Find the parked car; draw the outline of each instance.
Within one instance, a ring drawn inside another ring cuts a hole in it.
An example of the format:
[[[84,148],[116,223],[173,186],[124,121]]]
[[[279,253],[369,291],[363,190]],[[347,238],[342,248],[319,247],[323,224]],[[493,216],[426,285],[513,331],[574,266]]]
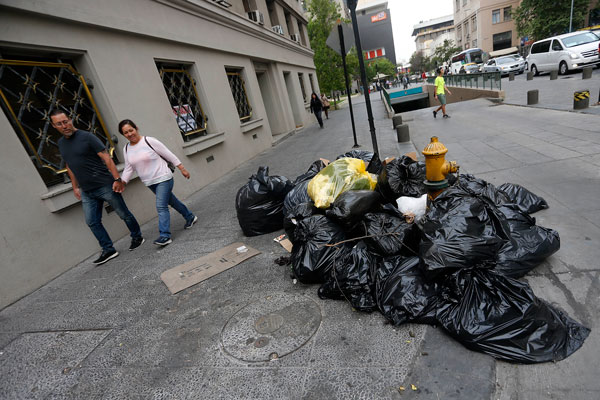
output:
[[[503,75],[507,75],[511,72],[519,73],[523,73],[525,68],[524,60],[521,62],[516,59],[515,56],[510,55],[508,56],[497,57],[489,60],[482,68],[482,72],[499,72]]]
[[[587,65],[592,65],[599,62],[600,38],[594,33],[590,31],[583,32],[574,32],[553,37],[538,41],[531,46],[530,53],[527,57],[527,62],[530,71],[537,75],[541,72],[546,72],[558,70],[560,74],[565,74],[570,70],[579,69]]]

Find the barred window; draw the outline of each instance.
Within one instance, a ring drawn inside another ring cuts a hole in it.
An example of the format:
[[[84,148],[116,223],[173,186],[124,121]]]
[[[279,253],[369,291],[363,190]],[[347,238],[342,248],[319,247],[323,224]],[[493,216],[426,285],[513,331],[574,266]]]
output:
[[[308,102],[307,101],[307,96],[304,84],[304,77],[303,73],[298,73],[298,75],[301,91],[304,103]]]
[[[316,93],[315,89],[314,82],[313,74],[309,74],[309,78],[311,89],[311,93],[314,92]]]
[[[184,66],[174,66],[162,63],[157,63],[161,79],[175,118],[184,141],[189,141],[193,139],[207,134],[207,119],[201,106],[194,80],[188,71]]]
[[[58,59],[45,59],[38,57],[31,57],[28,61],[19,56],[19,60],[0,59],[0,105],[17,134],[47,187],[68,182],[69,178],[66,172],[66,166],[58,148],[58,141],[62,135],[52,127],[49,115],[55,109],[63,110],[73,121],[74,127],[91,132],[104,143],[108,152],[118,162],[114,151],[115,147],[100,115],[84,78],[70,62],[62,62]]]
[[[249,120],[252,116],[252,108],[250,105],[247,94],[243,78],[240,70],[230,69],[226,69],[228,79],[232,95],[236,106],[240,121],[244,122]]]

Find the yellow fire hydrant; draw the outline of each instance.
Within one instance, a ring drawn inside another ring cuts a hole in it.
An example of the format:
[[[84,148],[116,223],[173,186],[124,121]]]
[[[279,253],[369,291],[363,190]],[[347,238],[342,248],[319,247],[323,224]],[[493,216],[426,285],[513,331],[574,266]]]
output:
[[[434,136],[422,152],[425,157],[426,171],[426,180],[424,183],[429,193],[429,197],[433,200],[448,186],[448,181],[445,177],[450,173],[454,173],[458,171],[459,167],[456,161],[445,161],[445,154],[449,151],[442,143],[438,141],[438,137]]]

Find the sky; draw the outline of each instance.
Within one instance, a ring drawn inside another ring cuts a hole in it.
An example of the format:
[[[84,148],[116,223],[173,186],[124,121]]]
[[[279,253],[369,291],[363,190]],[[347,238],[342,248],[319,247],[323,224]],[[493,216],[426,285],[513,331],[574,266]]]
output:
[[[415,44],[415,38],[411,36],[414,26],[420,22],[444,16],[453,14],[453,0],[388,0],[388,5],[391,15],[394,39],[396,57],[397,63],[403,62],[408,62],[410,57],[416,49]]]

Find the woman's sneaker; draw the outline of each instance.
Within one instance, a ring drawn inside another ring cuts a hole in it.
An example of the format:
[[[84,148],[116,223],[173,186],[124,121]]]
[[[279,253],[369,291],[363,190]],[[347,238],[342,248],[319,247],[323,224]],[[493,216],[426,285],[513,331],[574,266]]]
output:
[[[160,237],[153,242],[156,245],[161,246],[165,246],[171,243],[172,243],[172,239],[169,237]]]
[[[187,229],[191,228],[196,222],[197,222],[198,218],[197,216],[193,216],[193,218],[192,218],[185,223],[184,228]]]

